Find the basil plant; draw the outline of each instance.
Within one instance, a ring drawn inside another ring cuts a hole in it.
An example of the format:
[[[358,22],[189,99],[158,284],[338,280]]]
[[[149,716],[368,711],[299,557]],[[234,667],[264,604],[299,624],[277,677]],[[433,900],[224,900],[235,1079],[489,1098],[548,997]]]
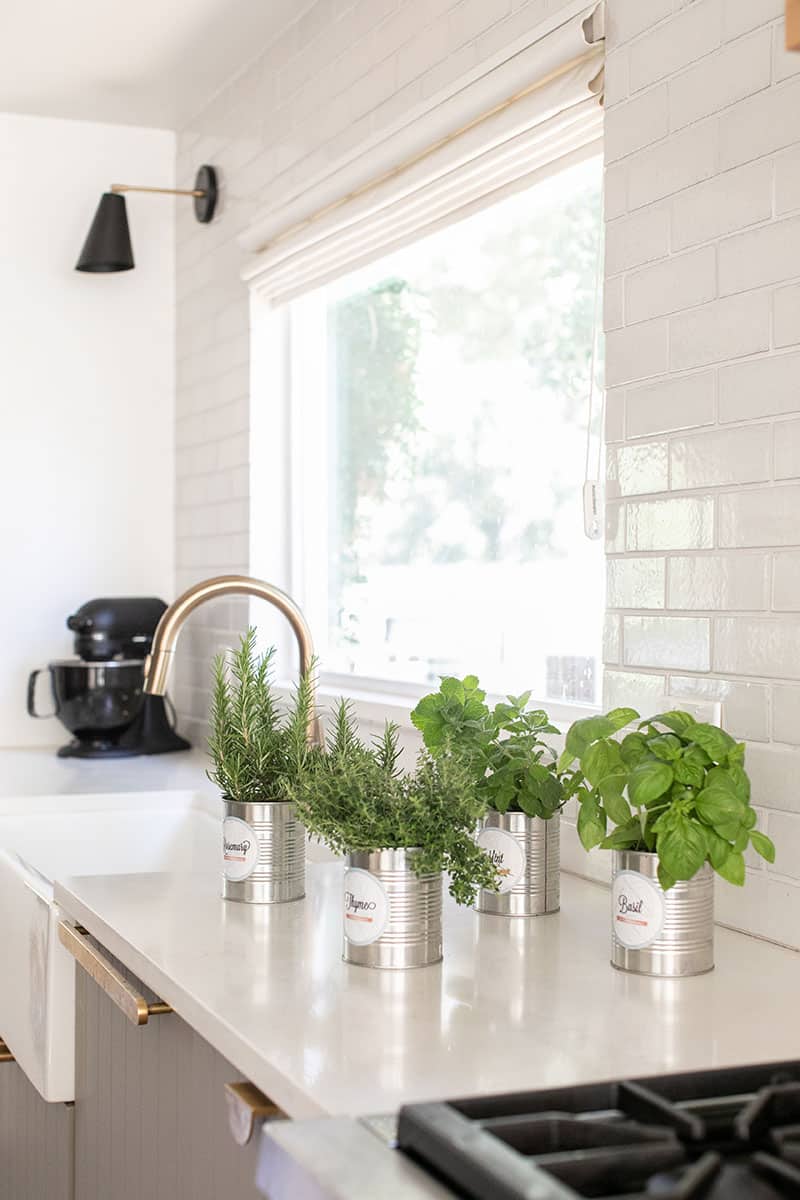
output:
[[[615,736],[640,717],[632,708],[617,708],[605,715],[577,720],[567,732],[565,749],[559,760],[568,794],[577,797],[579,808],[577,827],[583,847],[656,852],[658,856],[658,879],[665,891],[678,881],[691,879],[707,861],[724,880],[740,886],[745,882],[745,851],[749,846],[769,862],[774,862],[775,848],[770,839],[756,829],[756,814],[750,803],[750,781],[744,768],[745,746],[712,724],[697,722],[688,712],[670,711],[641,721],[636,730],[619,737]]]

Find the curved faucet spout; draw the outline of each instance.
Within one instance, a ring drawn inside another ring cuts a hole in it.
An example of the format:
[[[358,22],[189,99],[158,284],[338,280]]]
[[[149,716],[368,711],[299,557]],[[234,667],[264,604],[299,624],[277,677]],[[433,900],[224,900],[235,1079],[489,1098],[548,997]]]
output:
[[[164,612],[154,634],[151,651],[145,663],[144,691],[148,694],[162,695],[166,692],[167,681],[179,635],[185,621],[192,612],[207,601],[229,595],[250,595],[263,599],[281,611],[290,624],[298,644],[301,675],[308,672],[313,659],[313,644],[309,627],[300,609],[288,594],[268,582],[245,576],[231,575],[215,577],[195,584],[178,597]],[[322,744],[321,727],[316,717],[315,689],[312,682],[313,703],[308,732],[309,744]]]

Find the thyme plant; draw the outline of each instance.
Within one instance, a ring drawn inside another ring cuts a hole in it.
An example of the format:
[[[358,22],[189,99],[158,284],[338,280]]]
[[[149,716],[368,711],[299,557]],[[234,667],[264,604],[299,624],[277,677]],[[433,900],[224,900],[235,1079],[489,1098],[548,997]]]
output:
[[[450,893],[461,904],[473,904],[479,888],[496,888],[496,868],[473,840],[474,829],[485,807],[476,795],[470,774],[457,760],[436,759],[424,752],[419,755],[414,772],[405,773],[400,769],[397,728],[388,722],[382,736],[369,747],[359,739],[351,709],[341,700],[335,712],[334,725],[326,754],[308,758],[289,789],[302,823],[339,853],[366,852],[387,848],[417,848],[409,863],[416,874],[444,871],[450,874]]]
[[[272,671],[275,649],[271,648],[259,657],[256,650],[256,630],[251,626],[242,637],[238,648],[217,656],[214,662],[214,682],[211,712],[211,734],[207,743],[214,767],[207,773],[226,799],[242,802],[290,800],[289,785],[319,752],[307,746],[307,728],[313,713],[313,666],[300,680],[287,711],[282,712],[274,693]]]

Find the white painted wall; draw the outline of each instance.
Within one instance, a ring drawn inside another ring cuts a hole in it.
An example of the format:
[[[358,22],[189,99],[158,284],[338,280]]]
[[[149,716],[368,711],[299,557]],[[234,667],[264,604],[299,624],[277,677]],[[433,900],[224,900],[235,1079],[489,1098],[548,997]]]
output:
[[[174,175],[175,136],[169,132],[0,114],[0,442],[0,543],[3,568],[0,598],[0,746],[55,744],[65,740],[65,730],[55,721],[33,722],[25,713],[25,687],[28,670],[73,652],[65,619],[81,602],[101,594],[160,594],[169,599],[173,594],[174,300],[174,203],[167,197],[132,196],[127,200],[137,269],[114,275],[85,275],[73,269],[99,197],[113,181],[170,185]]]

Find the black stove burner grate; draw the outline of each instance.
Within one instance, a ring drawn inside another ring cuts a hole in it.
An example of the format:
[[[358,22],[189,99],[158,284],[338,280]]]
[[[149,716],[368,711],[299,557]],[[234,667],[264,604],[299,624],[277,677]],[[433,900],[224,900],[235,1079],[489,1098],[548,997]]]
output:
[[[400,1112],[397,1144],[468,1200],[787,1200],[800,1200],[800,1061],[756,1067],[676,1075],[486,1098],[406,1106]]]

